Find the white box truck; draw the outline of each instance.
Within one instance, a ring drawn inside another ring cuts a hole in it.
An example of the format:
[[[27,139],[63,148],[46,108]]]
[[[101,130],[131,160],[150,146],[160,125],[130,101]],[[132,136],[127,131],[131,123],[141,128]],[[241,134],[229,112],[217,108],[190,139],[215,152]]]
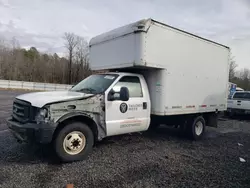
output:
[[[206,126],[217,126],[217,113],[226,110],[228,91],[229,61],[229,48],[225,46],[180,30],[151,19],[146,19],[116,29],[92,38],[90,42],[90,65],[92,70],[107,71],[99,74],[93,74],[80,82],[68,91],[40,92],[26,94],[18,96],[14,99],[12,116],[7,121],[8,125],[14,136],[20,141],[35,141],[41,143],[52,143],[56,153],[62,161],[72,161],[84,159],[90,152],[95,141],[101,141],[104,137],[148,130],[150,128],[155,128],[161,124],[180,126],[185,133],[195,140],[202,138]]]

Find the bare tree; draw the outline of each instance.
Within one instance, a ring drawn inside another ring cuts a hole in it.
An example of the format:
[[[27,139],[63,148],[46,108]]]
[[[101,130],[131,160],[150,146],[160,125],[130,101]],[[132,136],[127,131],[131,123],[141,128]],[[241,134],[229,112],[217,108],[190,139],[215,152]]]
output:
[[[17,41],[16,37],[12,37],[11,44],[13,49],[20,49],[20,45],[18,39]]]
[[[69,57],[60,57],[56,54],[42,53],[37,50],[36,47],[32,47],[29,49],[25,49],[20,47],[18,40],[14,37],[10,40],[6,40],[0,37],[0,79],[15,80],[29,81],[38,82],[61,83],[65,84],[68,83],[77,82],[88,76],[91,72],[88,65],[88,43],[85,38],[76,35],[72,33],[65,33],[64,40],[65,38],[65,46],[68,52]]]
[[[243,80],[248,80],[250,75],[250,70],[246,68],[245,68],[241,70],[240,74],[240,78]]]
[[[74,33],[70,33],[66,32],[65,34],[64,32],[64,39],[66,40],[65,45],[68,51],[69,57],[69,65],[68,80],[68,84],[71,84],[71,80],[72,68],[73,56],[74,50],[77,45],[77,41],[78,42],[75,34]]]
[[[236,73],[236,69],[238,66],[235,61],[234,59],[235,58],[230,55],[230,59],[229,70],[229,79],[230,81],[234,78]]]
[[[240,73],[240,82],[239,86],[243,88],[248,90],[250,87],[250,79],[249,81],[250,75],[250,70],[246,68],[245,68],[241,70]]]
[[[85,72],[86,74],[85,68],[88,62],[88,56],[89,52],[88,43],[85,38],[78,36],[77,37],[76,55],[76,62],[77,64],[75,78],[75,82],[77,82],[80,76],[80,78],[86,77]],[[79,77],[79,73],[84,75],[80,75]]]

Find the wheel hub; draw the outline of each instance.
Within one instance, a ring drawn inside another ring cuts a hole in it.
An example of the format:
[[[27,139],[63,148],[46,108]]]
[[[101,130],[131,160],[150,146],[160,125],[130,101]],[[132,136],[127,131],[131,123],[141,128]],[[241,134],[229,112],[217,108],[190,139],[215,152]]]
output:
[[[72,131],[74,132],[71,132],[67,135],[65,136],[63,144],[64,151],[71,155],[74,155],[80,153],[85,147],[86,143],[86,139],[82,132],[76,131]]]
[[[78,148],[80,145],[81,141],[79,139],[75,139],[71,142],[71,144],[72,142],[71,147],[76,148]]]

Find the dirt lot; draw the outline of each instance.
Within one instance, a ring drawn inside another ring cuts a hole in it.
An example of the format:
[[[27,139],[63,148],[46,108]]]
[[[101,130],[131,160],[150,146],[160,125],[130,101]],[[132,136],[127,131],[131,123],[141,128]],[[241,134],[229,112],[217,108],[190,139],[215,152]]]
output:
[[[193,142],[179,136],[178,132],[164,128],[160,128],[156,133],[149,132],[139,133],[108,138],[97,144],[92,153],[87,160],[73,163],[61,164],[56,161],[51,150],[48,146],[39,147],[22,144],[18,144],[7,129],[4,120],[10,113],[13,98],[20,93],[12,91],[0,91],[0,187],[58,187],[62,188],[68,183],[72,183],[77,187],[148,187],[152,188],[157,187],[214,187],[250,187],[250,121],[246,119],[244,120],[221,120],[217,129],[207,129],[206,138],[199,142]],[[245,158],[246,162],[240,162],[239,157]]]

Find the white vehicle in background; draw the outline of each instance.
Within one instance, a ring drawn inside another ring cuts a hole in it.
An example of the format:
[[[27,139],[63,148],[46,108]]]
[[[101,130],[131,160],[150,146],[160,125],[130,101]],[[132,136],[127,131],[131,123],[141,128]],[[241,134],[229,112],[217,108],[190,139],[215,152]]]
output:
[[[229,48],[217,43],[167,25],[151,19],[146,19],[116,29],[92,38],[90,42],[90,63],[91,69],[97,71],[110,70],[104,73],[93,74],[82,81],[66,92],[41,92],[25,94],[17,97],[14,102],[12,115],[7,121],[9,127],[15,137],[21,141],[35,141],[41,143],[52,143],[55,151],[59,158],[64,161],[71,161],[84,159],[90,152],[95,141],[99,141],[108,136],[118,135],[135,132],[145,131],[161,124],[174,125],[180,126],[187,135],[196,141],[203,137],[206,126],[217,126],[217,114],[226,110],[228,93],[229,59]]]
[[[245,90],[239,87],[236,87],[236,91],[243,91]]]
[[[237,84],[230,82],[228,84],[228,98],[231,98],[234,93],[234,92],[239,91],[245,91],[243,89],[237,86]]]
[[[227,115],[231,116],[231,117],[235,115],[239,115],[250,114],[250,91],[236,91],[232,96],[232,97],[228,99],[227,109],[226,114]]]

